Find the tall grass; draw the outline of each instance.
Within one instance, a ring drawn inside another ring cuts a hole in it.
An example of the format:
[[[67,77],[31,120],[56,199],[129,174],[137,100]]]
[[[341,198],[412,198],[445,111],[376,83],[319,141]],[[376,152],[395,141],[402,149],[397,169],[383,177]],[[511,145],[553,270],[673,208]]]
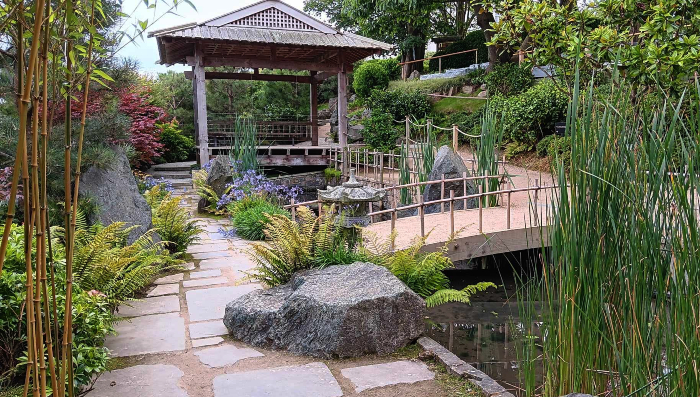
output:
[[[232,145],[230,151],[230,155],[234,161],[238,162],[241,170],[258,170],[257,151],[258,140],[257,133],[257,125],[255,119],[251,117],[236,116],[235,129],[233,136]]]
[[[399,165],[399,184],[404,185],[411,183],[410,157],[409,153],[410,147],[409,143],[402,143],[400,150]],[[400,188],[400,202],[404,205],[408,205],[412,203],[413,193],[413,188]]]
[[[504,124],[502,120],[498,120],[496,116],[488,104],[487,108],[482,118],[481,129],[481,133],[476,150],[477,156],[477,171],[479,176],[492,175],[498,175],[498,163],[497,159],[496,148],[501,146],[504,134],[503,128]],[[478,182],[482,187],[483,191],[497,191],[499,188],[499,181],[495,179],[489,179],[487,180],[479,180]],[[483,205],[487,205],[496,206],[498,197],[494,195],[482,198]]]
[[[700,107],[696,99],[684,108],[669,102],[645,111],[631,102],[631,90],[623,84],[612,89],[604,99],[597,100],[592,86],[581,96],[577,82],[567,118],[567,132],[572,138],[571,170],[567,178],[562,165],[558,165],[559,190],[552,199],[556,203],[549,238],[551,249],[545,257],[542,274],[520,297],[521,302],[541,300],[546,308],[537,321],[542,321],[541,363],[523,368],[523,377],[533,380],[535,368],[541,364],[543,389],[537,391],[529,381],[528,395],[558,396],[573,392],[612,396],[700,396],[700,236],[698,232],[698,207]],[[523,352],[527,358],[532,356],[533,350]],[[696,85],[694,94],[700,95],[700,86]]]

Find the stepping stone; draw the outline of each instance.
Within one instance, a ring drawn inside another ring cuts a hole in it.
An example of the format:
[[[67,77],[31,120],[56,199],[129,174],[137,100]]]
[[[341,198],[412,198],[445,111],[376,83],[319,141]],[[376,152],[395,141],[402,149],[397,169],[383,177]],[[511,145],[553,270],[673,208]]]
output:
[[[263,357],[263,354],[251,348],[238,348],[232,345],[227,345],[199,351],[195,353],[203,364],[213,368],[223,367],[228,365],[232,365],[241,360],[254,357]]]
[[[230,248],[227,243],[210,243],[208,244],[197,244],[189,246],[186,252],[191,254],[198,253],[204,253],[220,251],[224,251]]]
[[[326,365],[322,363],[312,363],[307,365],[282,367],[220,375],[213,379],[214,397],[253,397],[274,396],[297,397],[341,397],[343,394],[339,385]]]
[[[229,250],[225,249],[226,250],[222,250],[213,252],[208,252],[198,253],[192,254],[193,259],[198,260],[208,259],[213,258],[218,258],[229,257],[231,256],[231,252]]]
[[[236,269],[244,271],[253,269],[255,266],[251,259],[246,256],[238,254],[239,255],[222,258],[217,258],[202,260],[200,263],[200,269],[218,269],[227,267]]]
[[[186,270],[190,270],[190,271],[195,269],[195,266],[193,262],[189,262],[182,265]]]
[[[169,295],[175,295],[179,293],[179,284],[161,284],[163,285],[158,285],[151,291],[146,296],[150,297]]]
[[[184,319],[177,313],[162,314],[138,317],[130,320],[118,322],[115,326],[116,335],[107,336],[105,346],[111,350],[113,355],[120,357],[152,353],[180,351],[185,349],[185,330]]]
[[[246,285],[222,287],[206,289],[192,290],[186,292],[186,298],[191,322],[220,319],[223,319],[226,305],[237,298],[254,290],[262,288],[256,284],[246,284]]]
[[[205,286],[221,284],[225,284],[228,283],[228,279],[225,277],[217,277],[215,278],[209,278],[199,279],[193,280],[183,281],[183,287],[187,288]]]
[[[370,389],[399,384],[407,384],[434,379],[434,373],[430,371],[424,363],[416,361],[400,361],[389,363],[342,369],[341,374],[352,382],[357,393]]]
[[[190,273],[190,279],[195,279],[213,277],[221,276],[221,272],[218,268],[213,270],[203,271],[194,272]]]
[[[184,274],[181,273],[162,277],[154,281],[154,284],[158,285],[163,284],[168,284],[175,283],[179,282],[183,280],[183,275]]]
[[[139,365],[127,368],[104,373],[95,382],[93,394],[100,397],[123,397],[127,396],[142,397],[188,397],[187,392],[178,386],[178,382],[184,373],[174,365],[159,365]]]
[[[210,338],[206,338],[197,340],[193,340],[192,343],[193,348],[197,348],[200,347],[217,345],[223,342],[224,340],[223,338],[219,337],[212,337]]]
[[[215,321],[199,323],[193,323],[189,325],[190,337],[192,339],[206,338],[206,337],[226,335],[228,334],[228,330],[225,326],[222,321],[219,320]]]
[[[175,296],[163,296],[159,297],[146,298],[139,301],[132,301],[128,303],[128,307],[126,304],[119,306],[119,312],[117,313],[117,317],[132,317],[156,314],[176,312],[180,312],[180,306],[179,297]]]
[[[209,232],[208,235],[209,239],[214,240],[226,240],[231,239],[236,237],[230,237],[221,233],[217,231],[215,232]]]

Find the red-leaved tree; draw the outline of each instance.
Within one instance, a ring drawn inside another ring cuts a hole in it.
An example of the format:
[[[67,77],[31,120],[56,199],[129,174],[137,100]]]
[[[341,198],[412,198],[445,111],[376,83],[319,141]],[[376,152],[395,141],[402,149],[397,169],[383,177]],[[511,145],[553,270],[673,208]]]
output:
[[[150,93],[148,89],[143,87],[132,87],[128,89],[119,92],[119,111],[129,116],[132,120],[130,132],[131,134],[129,141],[136,151],[137,155],[132,165],[137,168],[144,168],[154,163],[155,159],[163,154],[164,150],[164,146],[160,141],[160,130],[155,124],[165,122],[167,116],[165,111],[161,108],[150,104],[148,100]]]

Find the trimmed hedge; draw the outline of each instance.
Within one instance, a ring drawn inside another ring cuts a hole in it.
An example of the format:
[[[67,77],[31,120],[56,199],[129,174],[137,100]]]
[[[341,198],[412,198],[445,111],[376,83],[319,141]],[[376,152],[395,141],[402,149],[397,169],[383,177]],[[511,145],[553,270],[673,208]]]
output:
[[[477,63],[483,63],[488,62],[488,51],[483,30],[477,30],[468,33],[463,40],[451,44],[441,51],[436,52],[434,56],[438,56],[458,52],[474,49],[478,49],[478,56]],[[467,67],[475,63],[475,54],[471,52],[442,58],[442,70]],[[439,59],[431,59],[429,65],[429,71],[433,72],[439,70]]]
[[[384,90],[388,88],[389,82],[389,76],[386,69],[381,64],[374,62],[368,62],[360,65],[354,72],[354,77],[353,86],[356,94],[362,98],[366,98],[369,97],[373,90]]]

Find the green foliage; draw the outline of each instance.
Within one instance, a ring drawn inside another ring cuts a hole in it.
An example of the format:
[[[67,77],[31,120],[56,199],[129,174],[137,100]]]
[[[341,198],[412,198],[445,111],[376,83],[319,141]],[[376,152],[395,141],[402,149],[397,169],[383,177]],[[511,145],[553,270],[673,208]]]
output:
[[[561,162],[565,170],[569,170],[571,163],[571,151],[572,147],[571,140],[571,136],[565,137],[558,137],[552,141],[548,148],[548,156],[553,160],[557,162]]]
[[[188,136],[184,135],[182,131],[179,128],[179,124],[175,118],[170,123],[160,123],[156,125],[160,130],[160,141],[164,146],[165,151],[161,157],[164,162],[178,162],[187,160],[194,155],[194,140]]]
[[[152,221],[156,231],[163,241],[166,248],[172,253],[184,253],[189,245],[193,243],[199,239],[198,235],[203,232],[202,228],[198,226],[196,221],[191,219],[189,211],[185,208],[181,207],[181,197],[174,196],[170,193],[166,193],[164,197],[160,192],[163,189],[161,185],[157,185],[145,192],[144,195],[152,209]]]
[[[394,123],[394,120],[390,114],[378,112],[373,112],[370,118],[364,121],[364,128],[361,132],[365,143],[374,149],[382,151],[392,151],[396,146],[396,141],[402,134],[401,128]]]
[[[394,57],[395,58],[375,59],[364,61],[364,63],[376,63],[382,66],[386,71],[389,80],[397,80],[401,78],[401,66],[398,59]]]
[[[557,139],[557,135],[551,134],[553,135],[548,135],[544,137],[537,143],[536,148],[536,152],[539,157],[545,157],[547,156],[549,152],[549,148],[553,141]]]
[[[0,350],[0,386],[18,375],[11,370],[17,365],[17,359],[26,347],[26,336],[25,332],[26,326],[26,319],[23,317],[26,294],[25,286],[26,282],[26,276],[22,273],[9,271],[6,267],[0,277],[0,345],[3,346]]]
[[[87,230],[76,230],[76,244],[74,258],[74,278],[77,284],[84,290],[95,290],[105,294],[110,303],[114,306],[126,301],[151,283],[159,274],[177,266],[178,262],[169,256],[162,248],[163,243],[155,243],[152,238],[153,230],[141,236],[131,245],[125,245],[126,237],[132,228],[126,228],[124,222],[116,222],[105,227],[98,225],[94,226]]]
[[[208,212],[220,215],[226,212],[218,207],[218,203],[220,199],[217,193],[206,183],[207,179],[207,171],[203,169],[193,172],[193,177],[192,179],[197,195],[206,202],[205,208]]]
[[[330,168],[326,168],[325,170],[324,168],[324,175],[327,181],[330,180],[335,180],[341,177],[343,172],[339,169]]]
[[[482,69],[480,68],[470,72],[465,75],[467,79],[469,79],[470,82],[475,85],[481,85],[486,83],[486,69]]]
[[[416,91],[426,94],[435,93],[448,93],[450,89],[460,89],[465,85],[469,84],[478,85],[483,84],[480,82],[475,82],[474,77],[478,80],[478,77],[467,75],[450,78],[445,78],[422,80],[402,80],[390,82],[389,89],[391,91],[399,91],[403,92]],[[482,74],[484,69],[479,69]]]
[[[457,98],[443,98],[434,103],[432,108],[434,113],[446,115],[458,113],[463,113],[470,114],[475,112],[486,105],[486,101],[480,98],[474,98],[474,99],[464,96]],[[460,94],[456,95],[460,97]]]
[[[456,124],[460,130],[470,135],[477,136],[481,134],[482,119],[487,108],[486,106],[482,106],[471,113],[461,112],[450,116],[448,120],[450,124]],[[468,142],[474,146],[478,143],[477,139],[467,137],[467,136],[460,134],[458,138],[460,142]]]
[[[532,150],[532,146],[525,142],[509,142],[505,147],[504,153],[507,160],[509,160],[520,154],[526,153]]]
[[[486,74],[484,78],[488,91],[491,96],[502,95],[507,97],[515,95],[525,91],[534,85],[534,78],[532,74],[532,68],[529,66],[520,66],[514,63],[497,64],[490,73]]]
[[[510,132],[510,140],[517,142],[522,142],[534,145],[541,136],[553,133],[555,122],[563,120],[568,102],[567,95],[560,90],[550,81],[544,81],[534,86],[521,94],[507,98],[500,96],[493,98],[491,102],[496,114],[502,113],[503,129]]]
[[[232,222],[239,236],[248,240],[265,240],[265,230],[270,221],[270,216],[289,216],[289,212],[279,206],[268,201],[262,198],[247,198],[240,201],[234,205],[234,208],[229,210],[232,214]]]
[[[318,218],[308,207],[298,207],[297,221],[292,221],[288,216],[276,215],[270,217],[269,225],[265,228],[266,243],[254,243],[247,252],[257,266],[250,276],[268,286],[275,286],[287,283],[295,272],[314,268],[321,268],[334,265],[352,263],[356,261],[364,261],[368,258],[363,252],[355,251],[347,244],[346,236],[341,229],[336,227],[335,207],[331,206],[323,211],[324,215]]]
[[[380,64],[373,62],[367,62],[360,65],[354,72],[354,78],[353,87],[358,96],[362,98],[368,98],[373,90],[384,90],[388,87],[389,81],[389,76],[385,68]]]
[[[480,282],[473,285],[469,285],[461,290],[449,289],[443,289],[438,291],[426,298],[426,306],[430,308],[451,302],[457,302],[469,304],[471,296],[479,292],[482,292],[489,288],[496,288],[497,286],[491,282]]]
[[[442,70],[461,68],[469,66],[475,63],[483,63],[488,62],[488,50],[485,44],[486,41],[483,30],[475,30],[467,34],[464,39],[450,44],[442,50],[436,52],[434,56],[438,56],[475,49],[478,51],[474,52],[466,53],[442,58]],[[429,66],[430,72],[435,72],[439,70],[439,59],[431,59]]]
[[[242,171],[253,170],[258,170],[257,151],[258,140],[257,133],[257,125],[254,119],[249,117],[242,117],[240,116],[236,118],[235,129],[233,136],[233,144],[229,155],[231,159],[239,164],[238,170]]]
[[[367,102],[368,107],[374,112],[388,113],[395,120],[403,120],[407,116],[418,118],[423,118],[430,113],[431,109],[427,96],[417,91],[404,92],[398,91],[380,91],[374,90]]]

